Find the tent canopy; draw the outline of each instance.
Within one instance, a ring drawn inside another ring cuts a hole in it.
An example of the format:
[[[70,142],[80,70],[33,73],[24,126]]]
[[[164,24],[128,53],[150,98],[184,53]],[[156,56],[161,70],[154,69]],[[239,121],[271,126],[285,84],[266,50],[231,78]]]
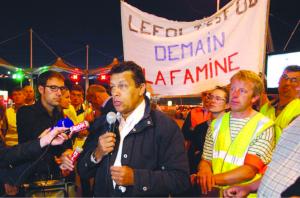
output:
[[[54,63],[52,65],[48,66],[40,67],[35,69],[34,68],[32,72],[33,74],[37,74],[41,73],[46,70],[51,70],[59,72],[65,72],[74,74],[78,74],[80,75],[84,74],[84,71],[72,65],[65,62],[62,58],[58,57]]]
[[[109,72],[113,66],[119,63],[119,60],[116,58],[114,58],[112,62],[109,64],[105,66],[94,69],[89,70],[88,73],[90,75],[105,74]]]

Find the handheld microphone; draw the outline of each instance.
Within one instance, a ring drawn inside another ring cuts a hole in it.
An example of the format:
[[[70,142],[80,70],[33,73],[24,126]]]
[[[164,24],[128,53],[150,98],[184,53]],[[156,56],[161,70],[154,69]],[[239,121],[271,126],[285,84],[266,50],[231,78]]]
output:
[[[66,117],[67,118],[61,119],[56,123],[55,127],[64,127],[69,128],[73,126],[74,124],[72,120],[70,118]]]
[[[106,116],[106,120],[109,125],[109,127],[108,131],[112,131],[114,129],[112,127],[116,121],[117,117],[116,113],[115,113],[111,111],[112,112],[109,112]]]
[[[83,150],[81,147],[76,147],[71,156],[71,160],[73,163],[74,164],[78,158],[80,154]]]
[[[82,121],[84,122],[80,122],[79,124],[72,126],[68,129],[65,131],[63,132],[68,135],[69,135],[70,138],[73,134],[74,134],[87,129],[88,127],[89,129],[89,123],[86,121]]]

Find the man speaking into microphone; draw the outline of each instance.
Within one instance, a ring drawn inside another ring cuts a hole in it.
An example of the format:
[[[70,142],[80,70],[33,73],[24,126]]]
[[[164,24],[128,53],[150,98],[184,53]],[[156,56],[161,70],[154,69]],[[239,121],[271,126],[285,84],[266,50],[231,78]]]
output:
[[[117,110],[116,122],[110,126],[107,122],[99,127],[97,132],[100,136],[85,144],[84,150],[79,159],[77,167],[80,175],[83,178],[95,177],[94,197],[113,196],[164,196],[175,195],[184,191],[189,187],[189,176],[188,163],[184,147],[184,142],[183,137],[176,123],[161,112],[150,109],[150,101],[145,97],[146,87],[146,82],[141,68],[132,61],[119,63],[112,68],[110,74],[110,85],[114,108]],[[108,131],[109,126],[112,131]]]

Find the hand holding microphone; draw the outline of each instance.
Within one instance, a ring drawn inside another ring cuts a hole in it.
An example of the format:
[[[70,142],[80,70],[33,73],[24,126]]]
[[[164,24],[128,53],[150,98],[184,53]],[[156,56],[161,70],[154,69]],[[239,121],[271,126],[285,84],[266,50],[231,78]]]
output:
[[[79,156],[82,151],[82,148],[80,147],[76,147],[74,151],[70,150],[70,149],[64,152],[60,158],[61,159],[61,163],[60,168],[62,171],[62,172],[64,175],[65,176],[69,174],[69,172],[74,170],[74,165]]]
[[[106,117],[106,119],[109,125],[109,128],[107,132],[102,135],[98,138],[98,144],[93,154],[96,161],[98,162],[106,155],[112,152],[114,149],[116,141],[116,135],[114,132],[114,125],[116,121],[117,117],[117,115],[113,112],[109,112]]]
[[[49,128],[43,131],[41,135],[39,136],[40,140],[40,145],[42,148],[50,144],[55,146],[56,145],[60,145],[64,143],[69,137],[65,134],[63,133],[68,129],[64,127],[56,127],[52,130]]]
[[[74,134],[87,129],[89,128],[89,123],[86,121],[82,121],[84,122],[80,122],[79,124],[72,126],[63,133],[67,134],[69,137],[70,139],[73,135]]]

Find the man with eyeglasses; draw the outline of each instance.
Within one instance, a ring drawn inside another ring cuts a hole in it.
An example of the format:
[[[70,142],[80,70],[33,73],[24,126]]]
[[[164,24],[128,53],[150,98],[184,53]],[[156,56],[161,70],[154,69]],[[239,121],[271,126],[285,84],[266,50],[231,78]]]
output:
[[[287,66],[284,71],[279,81],[278,94],[279,92],[279,100],[274,106],[276,110],[276,118],[275,122],[278,127],[282,130],[298,115],[300,114],[300,101],[299,97],[300,97],[296,89],[298,85],[299,87],[300,81],[300,66],[296,65],[291,65],[293,66]],[[278,136],[277,139],[279,138]]]
[[[270,161],[275,142],[274,122],[252,108],[253,104],[259,99],[263,88],[263,83],[259,76],[254,72],[246,70],[241,70],[231,77],[230,84],[229,104],[231,108],[231,111],[212,121],[207,133],[205,140],[202,159],[199,163],[197,177],[199,183],[203,194],[210,194],[207,196],[219,196],[218,191],[224,189],[229,186],[253,181],[259,178],[265,167]]]
[[[63,113],[59,107],[62,94],[62,90],[66,89],[64,81],[64,77],[60,73],[53,71],[47,71],[39,75],[37,85],[40,98],[34,105],[28,106],[24,106],[20,108],[17,114],[17,125],[19,140],[19,144],[37,139],[45,129],[55,126],[58,121],[63,118]],[[39,163],[35,166],[34,170],[27,180],[28,181],[42,180],[55,179],[60,178],[60,170],[54,159],[54,156],[60,156],[63,151],[67,148],[71,148],[70,140],[69,141],[60,146],[56,146],[50,147],[48,152]],[[37,159],[33,159],[31,162],[35,161]]]

